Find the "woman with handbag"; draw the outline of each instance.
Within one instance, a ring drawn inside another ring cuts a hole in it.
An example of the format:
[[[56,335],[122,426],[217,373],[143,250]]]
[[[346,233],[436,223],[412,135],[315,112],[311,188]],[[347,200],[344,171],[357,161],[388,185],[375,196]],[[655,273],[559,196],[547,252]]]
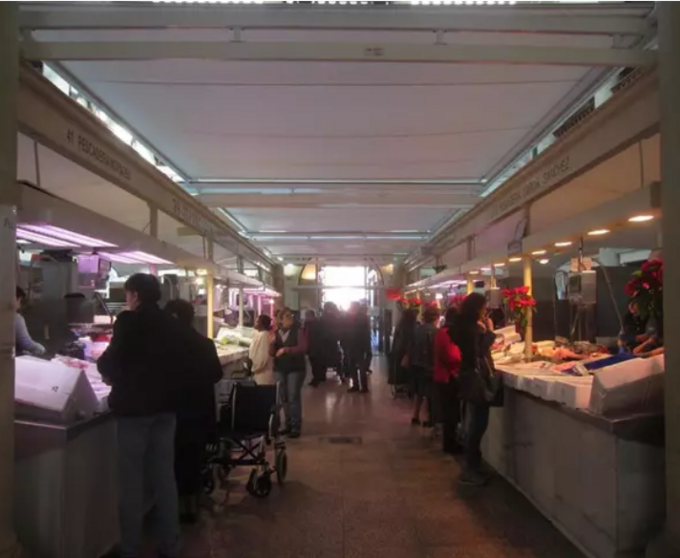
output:
[[[482,471],[482,462],[481,443],[488,426],[490,407],[502,404],[502,383],[494,368],[491,351],[495,338],[491,321],[487,316],[487,302],[485,297],[478,293],[470,293],[462,304],[459,317],[450,332],[452,342],[458,346],[461,352],[461,363],[459,375],[459,391],[461,399],[465,402],[467,430],[465,440],[465,467],[460,479],[461,484],[480,486],[486,484],[487,478]]]

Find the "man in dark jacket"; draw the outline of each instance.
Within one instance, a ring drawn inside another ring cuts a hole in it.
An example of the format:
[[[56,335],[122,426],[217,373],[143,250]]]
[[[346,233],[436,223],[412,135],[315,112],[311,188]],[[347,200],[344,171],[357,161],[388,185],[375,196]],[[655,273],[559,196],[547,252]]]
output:
[[[314,310],[308,310],[305,315],[304,332],[306,338],[308,354],[312,375],[310,386],[317,387],[322,383],[326,381],[327,363],[327,356],[326,352],[327,348],[323,322],[317,318]]]
[[[189,349],[192,361],[191,375],[187,380],[178,406],[175,442],[175,473],[179,495],[182,521],[193,524],[197,519],[199,496],[202,486],[201,472],[205,456],[205,449],[215,428],[216,418],[216,406],[214,386],[224,376],[214,341],[199,333],[193,326],[195,312],[192,304],[186,300],[176,299],[167,303],[164,310],[179,321],[184,338],[184,342]]]
[[[366,393],[369,391],[367,379],[367,374],[372,358],[372,339],[370,323],[366,305],[357,305],[349,317],[347,335],[347,344],[348,360],[352,382],[349,391]]]
[[[102,378],[113,387],[109,397],[109,405],[117,420],[117,430],[120,526],[121,533],[120,558],[139,558],[141,554],[145,479],[152,490],[156,507],[161,555],[165,558],[177,558],[179,550],[178,498],[174,472],[174,444],[178,395],[189,370],[189,353],[178,322],[158,308],[161,295],[159,282],[155,277],[145,274],[134,274],[127,280],[124,286],[128,310],[118,315],[110,345],[97,362]]]

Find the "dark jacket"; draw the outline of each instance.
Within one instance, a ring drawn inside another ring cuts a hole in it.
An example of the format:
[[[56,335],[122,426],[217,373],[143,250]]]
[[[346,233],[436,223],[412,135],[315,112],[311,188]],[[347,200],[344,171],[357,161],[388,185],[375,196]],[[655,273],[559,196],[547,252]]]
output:
[[[414,322],[412,323],[400,323],[395,330],[392,352],[392,358],[394,363],[400,366],[405,356],[409,354],[409,350],[414,338],[416,328],[418,324]]]
[[[306,336],[308,354],[313,357],[318,356],[322,356],[327,353],[327,344],[324,324],[320,319],[315,319],[310,321],[306,321],[304,327],[304,333]]]
[[[431,375],[434,373],[434,350],[435,338],[438,330],[437,326],[431,323],[425,323],[418,326],[415,331],[414,337],[409,349],[409,361],[411,366],[419,369]]]
[[[112,341],[97,363],[99,372],[113,386],[108,400],[111,411],[120,416],[149,416],[157,414],[177,412],[178,395],[190,370],[190,348],[178,322],[154,304],[121,313],[115,322]]]
[[[496,406],[502,404],[502,384],[499,377],[495,372],[491,351],[496,336],[493,332],[485,330],[476,322],[472,323],[460,320],[449,331],[451,341],[459,347],[461,354],[461,361],[459,378],[461,398],[478,403],[486,402]]]
[[[277,330],[274,341],[271,346],[271,353],[274,358],[274,371],[282,373],[306,372],[306,364],[305,355],[307,351],[307,345],[304,332],[299,326],[295,325],[288,332],[287,337],[282,329]],[[284,349],[288,352],[280,356],[276,356],[280,349]]]
[[[356,362],[370,362],[372,355],[372,339],[370,321],[367,316],[359,315],[347,316],[345,335],[345,343],[342,348],[347,352],[348,357]]]
[[[178,415],[207,416],[215,417],[215,394],[214,387],[216,383],[222,379],[223,373],[214,341],[206,337],[190,326],[181,326],[182,331],[191,359],[191,368],[178,402]]]

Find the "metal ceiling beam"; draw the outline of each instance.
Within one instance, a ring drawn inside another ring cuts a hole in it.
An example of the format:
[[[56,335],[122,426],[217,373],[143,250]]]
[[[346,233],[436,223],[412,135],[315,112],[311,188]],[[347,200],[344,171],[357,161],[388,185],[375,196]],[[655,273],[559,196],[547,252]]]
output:
[[[437,30],[458,31],[610,35],[645,35],[652,29],[652,23],[638,14],[648,14],[650,10],[636,10],[633,15],[620,15],[621,3],[613,8],[600,6],[587,8],[570,7],[568,11],[553,8],[524,9],[493,7],[421,7],[401,6],[374,8],[363,6],[355,8],[307,6],[303,7],[279,6],[200,6],[192,5],[170,6],[93,6],[78,2],[78,6],[28,3],[21,6],[20,25],[23,29],[164,29],[172,28],[199,29],[234,28],[264,30],[270,29],[313,30],[416,31],[424,32]]]
[[[380,237],[380,240],[398,240],[402,239],[415,240],[416,238],[425,238],[427,231],[372,231],[315,231],[311,232],[277,231],[264,231],[252,231],[244,234],[250,238],[257,240],[260,238],[268,238],[297,239],[313,237],[318,240],[332,240],[363,239],[367,237]]]
[[[454,192],[459,193],[464,192],[475,193],[486,187],[486,181],[469,179],[465,180],[302,180],[280,179],[265,180],[239,179],[204,179],[180,183],[188,190],[206,194],[233,193],[241,193],[245,191],[281,190],[281,194],[298,190],[329,190],[346,192],[351,191],[370,191],[375,192],[385,190],[405,189],[412,192],[416,188],[420,191]]]
[[[348,195],[344,192],[317,194],[209,194],[199,195],[195,198],[209,207],[217,207],[230,209],[249,208],[265,209],[274,208],[336,208],[377,207],[401,207],[424,208],[471,208],[482,199],[478,196],[463,194],[454,194],[424,195],[417,190],[408,195],[401,193],[391,195],[387,192],[364,192],[357,195],[352,194]]]
[[[543,65],[563,65],[615,67],[643,67],[654,65],[657,52],[648,50],[549,47],[486,45],[449,45],[393,44],[262,42],[257,43],[217,41],[151,42],[136,41],[124,42],[97,41],[67,42],[42,42],[26,41],[21,45],[24,56],[31,60],[52,61],[130,61],[180,59],[207,59],[229,61],[314,61],[339,62],[463,63],[477,64],[484,63]]]

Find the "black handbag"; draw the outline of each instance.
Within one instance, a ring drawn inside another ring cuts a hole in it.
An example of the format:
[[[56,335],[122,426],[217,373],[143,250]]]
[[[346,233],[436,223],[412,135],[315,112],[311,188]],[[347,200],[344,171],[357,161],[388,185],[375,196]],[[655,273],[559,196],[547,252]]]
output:
[[[478,355],[473,366],[468,366],[461,369],[459,373],[459,382],[461,398],[472,403],[481,404],[486,404],[492,406],[503,406],[503,384],[501,374],[496,371],[488,351],[483,347],[478,351]]]

